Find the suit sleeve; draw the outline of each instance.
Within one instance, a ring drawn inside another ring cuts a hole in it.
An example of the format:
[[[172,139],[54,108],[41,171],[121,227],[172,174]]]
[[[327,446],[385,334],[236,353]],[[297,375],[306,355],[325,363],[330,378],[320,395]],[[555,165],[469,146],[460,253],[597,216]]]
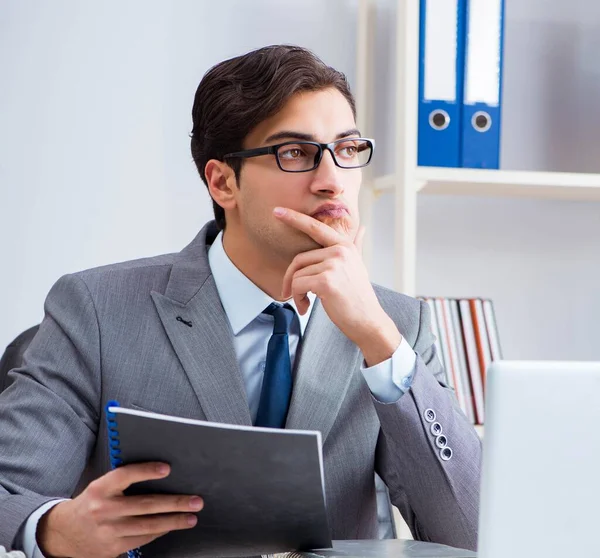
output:
[[[413,347],[417,355],[414,377],[410,389],[395,403],[386,404],[373,400],[381,425],[376,454],[376,469],[389,488],[392,502],[400,511],[410,528],[415,539],[440,543],[467,549],[476,549],[481,465],[481,442],[475,430],[459,407],[453,391],[445,386],[443,368],[437,356],[430,324],[430,310],[426,303],[420,301],[420,319],[417,337]]]
[[[100,400],[100,338],[97,318],[91,295],[82,279],[74,275],[61,278],[50,291],[45,304],[45,316],[38,332],[25,352],[22,366],[9,374],[9,386],[0,395],[0,544],[8,548],[13,547],[15,538],[31,513],[50,500],[71,497],[82,474],[96,439]]]

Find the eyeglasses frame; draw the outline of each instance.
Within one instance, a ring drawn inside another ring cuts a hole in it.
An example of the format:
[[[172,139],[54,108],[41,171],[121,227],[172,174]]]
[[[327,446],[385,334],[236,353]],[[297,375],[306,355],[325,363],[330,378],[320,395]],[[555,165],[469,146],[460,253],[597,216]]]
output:
[[[329,151],[336,166],[346,170],[358,169],[366,166],[371,162],[375,148],[375,143],[374,139],[361,137],[357,138],[351,137],[349,138],[342,138],[333,142],[327,143],[322,143],[304,140],[288,141],[278,144],[230,153],[223,156],[224,159],[231,158],[250,158],[270,154],[274,154],[278,166],[283,172],[296,173],[309,172],[316,169],[320,165],[325,150]],[[316,146],[320,149],[315,156],[315,163],[312,168],[300,170],[288,170],[283,168],[279,160],[278,151],[281,147],[288,145],[297,145],[299,144],[305,145],[308,144]],[[337,160],[335,153],[333,149],[337,144],[353,140],[358,140],[367,142],[371,150],[369,158],[365,164],[349,167],[340,165]]]

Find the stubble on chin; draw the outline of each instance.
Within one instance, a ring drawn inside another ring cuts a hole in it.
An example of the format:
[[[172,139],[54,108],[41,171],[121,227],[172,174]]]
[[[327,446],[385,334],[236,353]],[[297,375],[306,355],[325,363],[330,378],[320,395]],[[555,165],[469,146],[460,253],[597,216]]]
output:
[[[324,217],[322,218],[318,218],[319,221],[331,227],[337,232],[347,238],[353,240],[356,233],[353,221],[349,218],[338,218]]]

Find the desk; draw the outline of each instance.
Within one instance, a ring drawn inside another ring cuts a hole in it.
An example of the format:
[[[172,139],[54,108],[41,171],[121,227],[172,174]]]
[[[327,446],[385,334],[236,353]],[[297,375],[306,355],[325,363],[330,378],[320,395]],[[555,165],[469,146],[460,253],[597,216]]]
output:
[[[407,540],[389,539],[391,540],[371,540],[333,541],[333,550],[321,550],[303,553],[298,552],[274,555],[278,558],[283,557],[290,558],[317,558],[321,557],[330,558],[341,556],[367,558],[476,558],[477,554],[471,551],[458,549],[443,545]]]

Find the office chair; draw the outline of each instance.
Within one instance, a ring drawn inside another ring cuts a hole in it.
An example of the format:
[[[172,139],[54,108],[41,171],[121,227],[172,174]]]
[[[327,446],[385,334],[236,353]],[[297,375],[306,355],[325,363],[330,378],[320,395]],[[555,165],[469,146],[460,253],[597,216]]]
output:
[[[13,341],[8,345],[0,361],[0,394],[8,385],[8,372],[11,370],[20,366],[23,358],[23,354],[31,341],[39,329],[39,325],[36,325],[23,332]]]

